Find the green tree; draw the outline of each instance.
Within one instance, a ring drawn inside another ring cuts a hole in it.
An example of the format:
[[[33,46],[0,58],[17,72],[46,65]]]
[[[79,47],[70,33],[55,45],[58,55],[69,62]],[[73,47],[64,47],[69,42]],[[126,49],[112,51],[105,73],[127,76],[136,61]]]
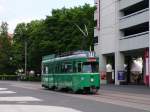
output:
[[[54,9],[51,16],[47,16],[45,20],[38,20],[32,21],[29,23],[24,23],[18,24],[15,30],[14,35],[14,41],[13,48],[14,60],[17,67],[17,69],[20,65],[23,69],[24,67],[24,41],[27,41],[28,45],[28,70],[34,70],[40,73],[42,56],[50,54],[58,54],[69,51],[81,50],[89,50],[90,46],[94,45],[93,44],[93,34],[94,22],[93,20],[94,8],[87,4],[83,5],[85,6],[81,6],[68,9],[66,8],[58,9]],[[84,36],[80,29],[84,30],[84,31],[88,32],[88,35]],[[86,30],[85,28],[86,25]]]
[[[14,34],[13,41],[14,41],[12,46],[13,52],[12,50],[13,58],[13,62],[12,64],[17,68],[15,69],[20,69],[24,68],[24,61],[25,57],[24,59],[25,55],[24,53],[25,45],[25,41],[29,40],[28,39],[27,26],[27,24],[25,23],[21,23],[17,25],[15,29]]]
[[[10,67],[11,63],[11,43],[8,37],[8,24],[6,22],[2,22],[1,26],[0,27],[1,31],[0,32],[0,74],[5,73],[12,73],[13,71],[14,70]]]

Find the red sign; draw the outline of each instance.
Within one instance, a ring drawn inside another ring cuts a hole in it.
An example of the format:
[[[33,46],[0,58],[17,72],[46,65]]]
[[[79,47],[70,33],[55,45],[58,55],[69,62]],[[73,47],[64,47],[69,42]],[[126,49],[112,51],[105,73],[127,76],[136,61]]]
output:
[[[88,62],[96,62],[96,58],[90,58],[89,57]]]
[[[147,58],[149,57],[149,49],[145,49],[144,55],[146,59]]]
[[[106,71],[102,71],[100,72],[101,80],[106,80]]]

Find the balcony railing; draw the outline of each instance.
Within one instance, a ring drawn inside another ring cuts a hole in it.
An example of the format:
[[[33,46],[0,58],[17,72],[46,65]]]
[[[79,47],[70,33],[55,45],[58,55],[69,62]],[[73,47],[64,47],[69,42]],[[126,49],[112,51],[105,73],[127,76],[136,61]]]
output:
[[[128,18],[132,16],[137,15],[144,12],[149,11],[149,8],[148,8],[141,10],[134,13],[130,14],[126,16],[121,17],[120,20],[122,20]]]
[[[120,37],[119,44],[119,50],[122,51],[127,51],[135,49],[141,49],[145,48],[149,46],[149,31],[145,31],[147,32],[144,32],[128,36],[121,38]]]
[[[139,3],[143,1],[144,0],[120,0],[120,5],[119,3],[120,9],[121,10],[134,5]]]
[[[144,23],[148,22],[149,20],[149,8],[148,8],[141,10],[137,12],[131,14],[120,18],[120,24],[119,22],[120,29],[124,29],[134,26]]]
[[[140,33],[127,36],[123,37],[120,38],[120,40],[131,38],[132,38],[143,35],[148,34],[149,34],[149,31],[144,32]]]

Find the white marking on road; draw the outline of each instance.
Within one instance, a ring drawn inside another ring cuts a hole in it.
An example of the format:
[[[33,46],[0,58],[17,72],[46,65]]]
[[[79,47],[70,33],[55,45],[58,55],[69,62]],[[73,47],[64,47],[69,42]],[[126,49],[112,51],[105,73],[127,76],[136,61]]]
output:
[[[42,88],[41,85],[33,85],[26,83],[28,84],[23,84],[21,83],[20,85],[16,84],[14,84],[11,86],[18,87],[26,89],[36,90],[40,90]]]
[[[0,97],[0,101],[29,101],[27,102],[32,101],[43,101],[39,99],[38,98],[26,96],[21,96],[23,97],[19,96],[21,97]]]
[[[0,94],[13,94],[17,92],[11,91],[0,91]]]
[[[70,108],[64,107],[51,106],[47,106],[35,105],[0,105],[0,112],[83,112],[81,111]]]
[[[7,88],[0,88],[0,91],[7,90],[9,89]]]

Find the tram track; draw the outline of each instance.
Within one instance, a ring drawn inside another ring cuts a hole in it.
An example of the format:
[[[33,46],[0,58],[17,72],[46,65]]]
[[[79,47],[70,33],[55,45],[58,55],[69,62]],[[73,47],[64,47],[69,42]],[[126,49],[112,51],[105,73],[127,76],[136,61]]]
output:
[[[111,91],[103,90],[105,91],[101,90],[99,95],[74,95],[70,94],[69,96],[76,97],[78,98],[91,100],[105,103],[108,103],[120,106],[128,107],[143,110],[150,111],[150,99],[149,97],[147,98],[142,96],[148,96],[148,95],[139,94],[135,94],[135,97],[134,94],[126,93],[119,92],[115,92],[111,93]]]
[[[103,98],[115,100],[120,100],[122,101],[136,103],[141,104],[150,105],[150,96],[148,95],[139,94],[127,93],[115,91],[105,90],[100,90],[99,93],[99,95],[83,95],[75,94],[65,93],[53,91],[54,92],[69,96],[74,96],[74,97],[78,96],[82,96],[79,98],[85,97],[83,96],[87,96],[88,98],[92,97],[93,99],[93,100],[97,98]],[[24,85],[14,85],[12,86],[17,86],[18,88],[18,86],[23,88],[30,89],[39,90],[39,88],[40,88],[41,91],[41,87],[39,87],[37,89],[37,85],[35,83],[35,87],[31,87],[27,84],[22,84]]]
[[[149,105],[150,107],[150,101],[149,103],[150,100],[144,100],[132,98],[123,97],[110,95],[104,95],[99,97],[108,99],[117,100],[128,102],[135,103],[138,104],[136,103],[140,104]]]
[[[125,93],[118,92],[114,93],[112,93],[109,91],[110,92],[106,91],[108,92],[104,91],[106,92],[101,92],[99,96],[100,97],[111,98],[112,99],[125,101],[130,102],[142,104],[150,105],[150,96],[148,95],[143,95],[139,94],[141,95],[137,94]]]
[[[150,111],[150,96],[147,94],[140,94],[136,93],[138,94],[133,93],[116,91],[108,90],[100,90],[98,95],[86,95],[76,94],[68,93],[53,91],[49,91],[49,93],[58,94],[72,97],[76,98],[85,99],[93,101],[101,102],[105,103],[109,103],[111,104],[120,106],[133,108],[143,110]],[[28,89],[37,90],[43,91],[39,85],[41,84],[37,84],[30,86],[30,84],[26,84],[22,83],[24,84],[19,85],[19,87]],[[18,84],[16,85],[12,84],[12,86],[18,86]]]
[[[123,92],[118,91],[106,90],[102,90],[102,89],[98,92],[101,93],[106,94],[107,93],[116,94],[127,95],[141,97],[145,97],[150,98],[150,95],[143,94],[137,93]]]

